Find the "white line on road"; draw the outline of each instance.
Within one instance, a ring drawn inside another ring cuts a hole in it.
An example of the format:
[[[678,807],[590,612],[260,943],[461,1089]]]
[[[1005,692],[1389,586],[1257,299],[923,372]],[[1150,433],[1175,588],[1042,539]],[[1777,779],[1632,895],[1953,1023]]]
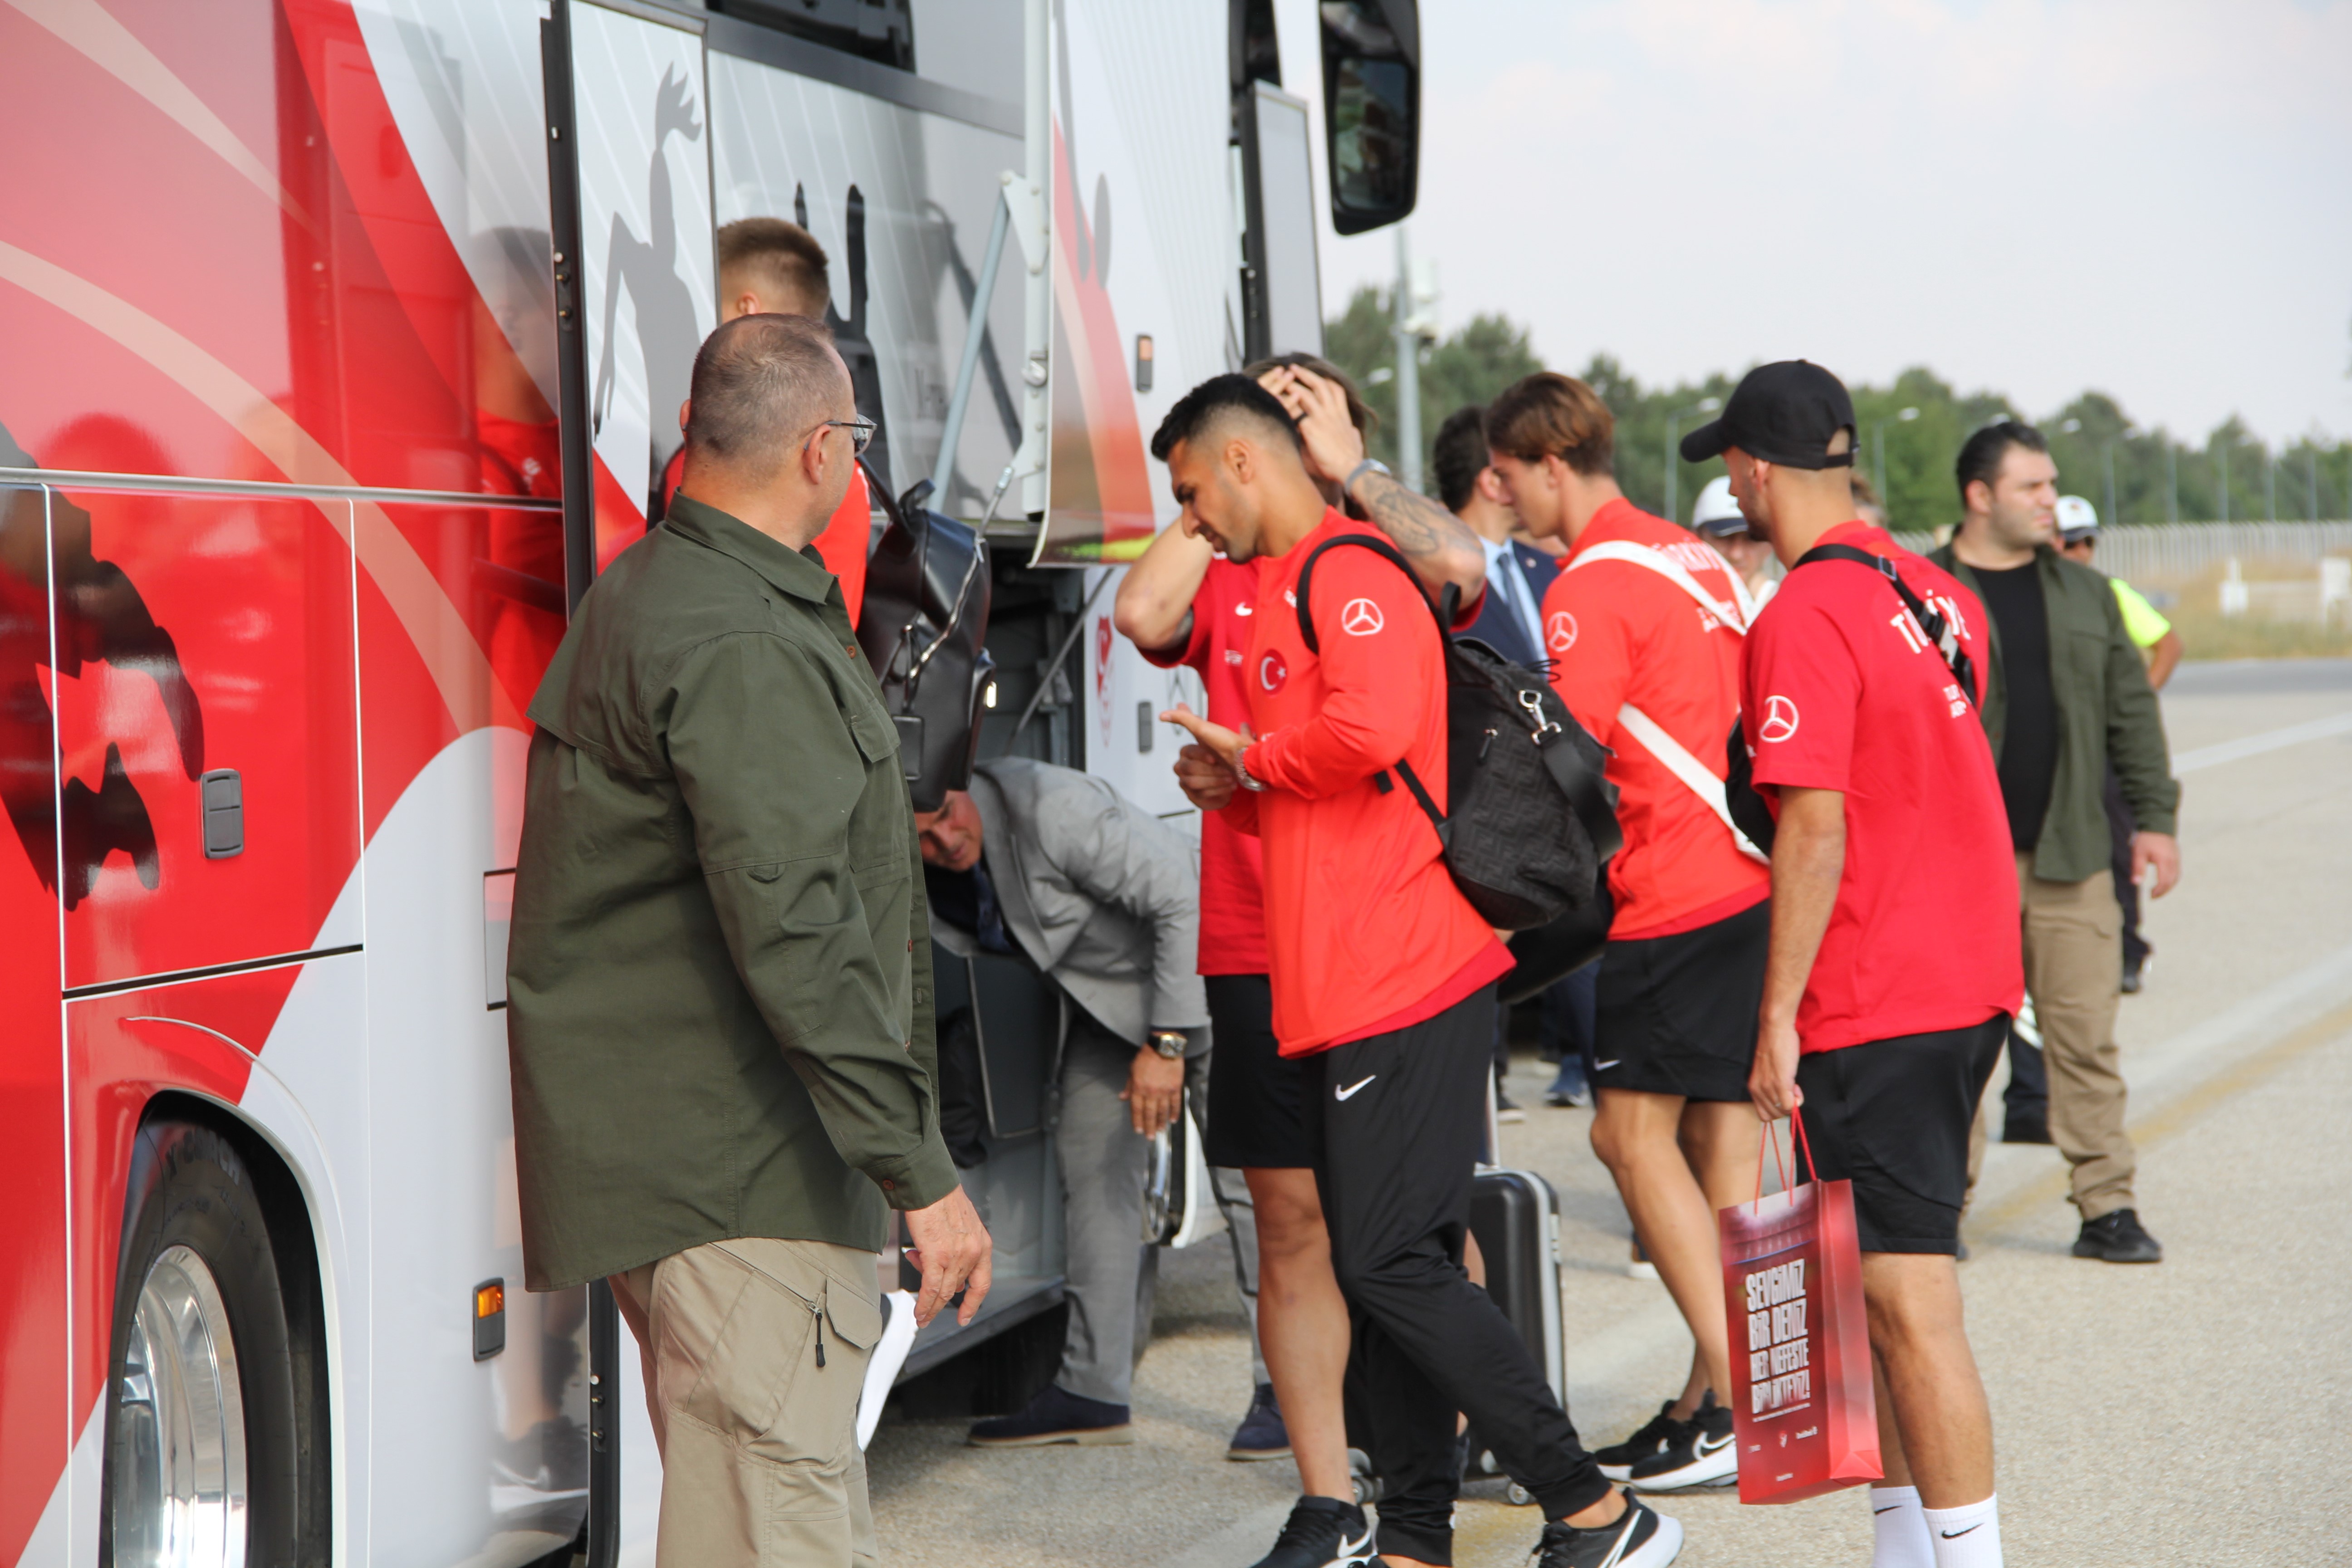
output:
[[[2352,713],[2346,713],[2255,734],[2179,753],[2172,759],[2174,775],[2247,758],[2300,743],[2352,732]]]

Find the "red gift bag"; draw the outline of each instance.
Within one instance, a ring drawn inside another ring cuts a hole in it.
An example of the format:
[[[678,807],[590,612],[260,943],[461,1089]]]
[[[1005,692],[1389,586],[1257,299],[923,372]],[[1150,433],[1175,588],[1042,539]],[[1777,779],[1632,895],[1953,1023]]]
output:
[[[1760,1149],[1757,1201],[1717,1211],[1727,1313],[1740,1500],[1744,1503],[1787,1503],[1882,1478],[1858,1240],[1850,1182],[1813,1180],[1781,1194],[1763,1197]],[[1804,1150],[1809,1176],[1812,1174],[1809,1142]],[[1777,1162],[1781,1145],[1769,1131]]]

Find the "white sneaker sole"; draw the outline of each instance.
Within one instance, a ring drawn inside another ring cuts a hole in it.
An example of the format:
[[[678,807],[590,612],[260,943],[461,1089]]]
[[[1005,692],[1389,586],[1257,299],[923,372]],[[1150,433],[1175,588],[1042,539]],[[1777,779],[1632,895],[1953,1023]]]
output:
[[[1626,1483],[1642,1493],[1670,1493],[1737,1483],[1737,1445],[1735,1441],[1676,1468],[1645,1476],[1629,1475]]]
[[[1630,1477],[1631,1465],[1621,1465],[1601,1464],[1596,1467],[1603,1476],[1613,1483],[1622,1484],[1627,1482]]]
[[[1631,1553],[1617,1560],[1614,1568],[1664,1568],[1677,1558],[1684,1543],[1684,1530],[1679,1521],[1659,1514],[1657,1531],[1647,1542]]]

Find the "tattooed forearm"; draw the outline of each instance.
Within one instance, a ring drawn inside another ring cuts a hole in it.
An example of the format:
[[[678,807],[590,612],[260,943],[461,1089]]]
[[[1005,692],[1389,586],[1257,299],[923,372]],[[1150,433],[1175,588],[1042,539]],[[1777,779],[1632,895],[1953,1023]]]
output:
[[[1407,487],[1390,476],[1370,471],[1358,479],[1350,493],[1364,508],[1372,521],[1404,552],[1433,587],[1451,582],[1467,589],[1483,583],[1486,559],[1480,540],[1440,503]]]

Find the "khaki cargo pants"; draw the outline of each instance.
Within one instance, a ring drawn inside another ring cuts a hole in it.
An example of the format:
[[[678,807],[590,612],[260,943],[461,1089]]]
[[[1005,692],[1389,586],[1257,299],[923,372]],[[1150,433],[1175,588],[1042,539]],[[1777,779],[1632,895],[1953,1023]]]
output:
[[[2103,870],[2080,882],[2053,882],[2033,876],[2030,853],[2017,856],[2026,989],[2032,999],[2049,1080],[2050,1136],[2072,1167],[2072,1199],[2084,1221],[2135,1205],[2136,1151],[2126,1129],[2126,1089],[2114,1032],[2121,992],[2121,915],[2110,871]],[[1986,1134],[1984,1103],[1980,1103],[1970,1145],[1969,1181],[1972,1189],[1980,1166]]]
[[[863,1458],[856,1441],[856,1415],[867,1363],[881,1326],[875,1253],[816,1241],[739,1238],[694,1247],[610,1279],[618,1306],[639,1339],[651,1418],[665,1470],[656,1548],[660,1568],[846,1568],[877,1563]]]

